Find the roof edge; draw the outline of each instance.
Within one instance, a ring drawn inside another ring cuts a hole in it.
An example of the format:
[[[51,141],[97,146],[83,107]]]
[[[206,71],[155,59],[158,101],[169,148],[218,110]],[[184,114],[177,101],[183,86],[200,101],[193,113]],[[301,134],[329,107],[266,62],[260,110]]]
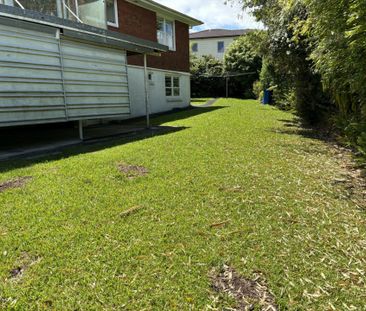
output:
[[[27,10],[0,4],[0,19],[11,19],[25,22],[29,22],[37,25],[41,25],[56,28],[63,29],[65,35],[67,34],[76,38],[82,39],[109,46],[119,47],[129,51],[140,53],[156,53],[167,52],[169,48],[156,42],[138,38],[133,36],[107,30],[67,20],[33,11]]]
[[[199,20],[180,12],[163,5],[151,0],[125,0],[128,2],[156,12],[159,13],[166,14],[173,17],[177,20],[187,24],[191,26],[198,26],[203,24],[203,22]]]
[[[201,37],[197,37],[197,38],[189,36],[190,40],[198,40],[202,39],[202,40],[206,39],[215,38],[225,38],[236,37],[240,37],[246,34],[244,33],[245,34],[237,35],[221,35],[213,36]]]

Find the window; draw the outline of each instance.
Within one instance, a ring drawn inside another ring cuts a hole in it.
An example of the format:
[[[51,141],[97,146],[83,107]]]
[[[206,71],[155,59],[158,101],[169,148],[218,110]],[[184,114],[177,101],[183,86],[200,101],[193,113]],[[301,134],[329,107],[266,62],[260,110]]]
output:
[[[192,52],[198,52],[198,43],[193,43],[192,46]]]
[[[223,41],[219,41],[218,44],[218,53],[224,53],[225,51],[225,45]]]
[[[119,27],[118,18],[118,13],[117,0],[108,0],[106,1],[107,13],[107,22],[109,26],[115,27]]]
[[[12,0],[0,0],[0,4],[9,5],[10,6],[14,6],[14,1]]]
[[[174,96],[175,97],[179,97],[180,95],[180,78],[178,77],[171,76],[167,76],[166,75],[165,80],[166,96],[170,97]]]
[[[157,38],[159,43],[168,46],[170,50],[175,50],[175,25],[173,21],[168,20],[164,18],[158,17],[157,24]]]
[[[19,7],[49,15],[56,16],[76,22],[80,22],[89,25],[105,29],[107,28],[106,9],[106,4],[105,0],[31,0],[0,0],[0,4],[3,4],[11,6]],[[112,6],[113,12],[116,13],[112,21],[118,23],[117,15],[117,10],[114,10],[114,5],[116,5],[116,0],[107,0],[107,6]]]

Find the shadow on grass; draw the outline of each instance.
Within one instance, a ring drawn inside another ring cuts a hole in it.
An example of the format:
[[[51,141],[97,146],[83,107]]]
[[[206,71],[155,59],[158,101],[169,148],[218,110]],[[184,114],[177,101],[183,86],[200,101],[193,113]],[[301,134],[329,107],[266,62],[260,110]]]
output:
[[[301,120],[296,118],[292,120],[281,119],[277,120],[283,123],[284,129],[273,129],[270,131],[277,133],[285,134],[290,135],[296,135],[311,139],[315,139],[329,143],[332,142],[336,143],[335,137],[334,137],[332,129],[327,128],[323,127],[313,127],[302,123]]]
[[[175,121],[182,120],[197,116],[205,113],[212,112],[223,109],[227,108],[229,107],[221,106],[200,107],[190,106],[189,108],[185,109],[177,110],[170,113],[163,114],[159,115],[155,115],[154,120],[153,118],[152,123],[155,125],[159,125],[163,123],[173,122]]]
[[[29,155],[25,158],[12,159],[6,160],[0,162],[0,173],[7,172],[16,169],[23,168],[45,162],[58,160],[74,156],[103,150],[151,138],[175,133],[190,128],[183,126],[163,126],[164,123],[187,119],[196,116],[227,107],[212,107],[204,108],[188,107],[190,108],[177,110],[163,114],[154,115],[151,120],[152,128],[121,135],[86,141],[77,145],[60,148],[46,153],[41,152]],[[28,131],[24,137],[25,139],[32,135],[32,129],[38,136],[43,131],[45,136],[50,135],[45,129],[47,127],[41,127],[41,130],[35,126],[33,127],[28,127]],[[144,124],[146,118],[140,118],[136,119],[123,121],[123,125],[133,125],[137,127]],[[42,137],[36,136],[43,142]],[[22,142],[17,140],[21,147]],[[22,126],[22,131],[26,128]],[[67,125],[63,125],[67,129]]]

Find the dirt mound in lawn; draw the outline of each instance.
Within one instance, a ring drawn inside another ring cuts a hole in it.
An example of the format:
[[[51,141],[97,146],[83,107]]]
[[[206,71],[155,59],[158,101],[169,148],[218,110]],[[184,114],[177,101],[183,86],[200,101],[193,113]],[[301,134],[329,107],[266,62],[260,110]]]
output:
[[[21,177],[14,179],[1,183],[0,184],[0,193],[10,189],[19,188],[20,188],[26,185],[26,184],[33,178],[28,176],[26,177]]]
[[[149,172],[150,171],[146,168],[142,166],[133,165],[119,164],[118,167],[119,171],[125,175],[128,179],[134,179],[140,177],[146,176]]]
[[[210,276],[214,290],[220,293],[224,293],[235,299],[237,303],[236,307],[232,310],[244,311],[249,310],[256,310],[259,308],[260,310],[273,311],[278,310],[274,297],[270,292],[261,275],[255,275],[253,279],[247,279],[239,274],[231,267],[224,265],[220,272],[213,271]]]

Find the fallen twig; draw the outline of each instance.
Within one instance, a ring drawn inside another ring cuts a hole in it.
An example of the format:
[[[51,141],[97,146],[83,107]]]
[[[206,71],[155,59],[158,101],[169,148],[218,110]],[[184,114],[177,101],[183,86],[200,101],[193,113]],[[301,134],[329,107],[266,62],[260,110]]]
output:
[[[144,207],[142,206],[137,206],[133,207],[125,211],[120,214],[121,217],[125,217],[130,215],[138,211]]]
[[[227,221],[223,221],[218,223],[214,223],[210,225],[210,228],[216,228],[221,227],[229,223],[231,221],[229,220],[225,220]]]

